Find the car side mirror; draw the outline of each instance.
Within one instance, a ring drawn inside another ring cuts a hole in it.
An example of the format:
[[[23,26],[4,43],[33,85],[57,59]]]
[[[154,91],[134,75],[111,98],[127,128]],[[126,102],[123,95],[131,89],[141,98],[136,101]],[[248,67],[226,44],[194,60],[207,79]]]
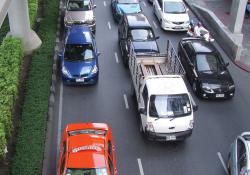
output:
[[[155,40],[157,40],[161,37],[157,36],[156,35]]]
[[[186,11],[188,12],[189,10],[187,7]]]
[[[198,109],[198,105],[194,104],[193,104],[192,108],[193,106],[193,112],[196,112]]]
[[[95,3],[92,7],[92,9],[95,9],[97,7]]]
[[[139,108],[139,113],[141,114],[145,114],[146,112],[145,113],[145,108]]]
[[[225,67],[228,67],[229,66],[229,62],[227,62],[226,64],[225,62]]]
[[[194,68],[194,64],[193,63],[189,63],[189,65],[193,68]]]
[[[97,56],[100,56],[102,54],[99,52],[97,52]]]
[[[61,60],[62,60],[62,53],[58,53],[58,59]]]

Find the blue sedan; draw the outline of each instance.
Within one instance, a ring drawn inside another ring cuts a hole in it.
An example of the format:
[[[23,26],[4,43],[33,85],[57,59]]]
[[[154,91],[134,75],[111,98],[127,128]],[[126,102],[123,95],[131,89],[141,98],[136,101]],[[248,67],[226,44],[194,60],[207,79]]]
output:
[[[140,13],[142,10],[139,3],[139,0],[111,0],[111,5],[112,13],[116,22],[119,22],[123,14],[129,14],[136,13]]]
[[[74,25],[68,29],[66,36],[65,43],[62,53],[59,56],[60,66],[61,70],[62,80],[64,84],[80,85],[87,84],[96,84],[98,80],[99,69],[98,64],[98,56],[101,54],[97,52],[96,43],[92,33],[89,27],[82,25]]]

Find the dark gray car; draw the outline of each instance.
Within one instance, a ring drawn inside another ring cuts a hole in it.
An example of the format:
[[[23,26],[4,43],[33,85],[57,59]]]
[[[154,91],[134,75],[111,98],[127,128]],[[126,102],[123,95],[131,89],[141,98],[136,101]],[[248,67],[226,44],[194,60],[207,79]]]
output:
[[[232,144],[231,146],[229,155],[228,160],[228,169],[229,175],[250,175],[250,132],[245,132],[236,138],[236,139]]]
[[[64,23],[66,27],[77,24],[81,24],[79,25],[85,24],[90,27],[91,31],[94,33],[95,33],[96,25],[95,17],[93,11],[93,10],[96,6],[93,2],[92,0],[68,0],[66,6],[64,7],[65,11]]]

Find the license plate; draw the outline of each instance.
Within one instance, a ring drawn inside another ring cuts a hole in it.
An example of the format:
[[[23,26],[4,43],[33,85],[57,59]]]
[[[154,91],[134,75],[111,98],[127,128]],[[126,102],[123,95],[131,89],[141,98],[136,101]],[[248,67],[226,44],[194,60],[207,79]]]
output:
[[[176,140],[176,136],[174,135],[169,135],[171,136],[166,136],[166,141]]]
[[[84,82],[84,78],[79,78],[75,80],[77,81],[75,82]]]
[[[221,98],[222,98],[226,95],[222,94],[216,94],[216,97]]]
[[[179,26],[177,26],[173,28],[177,29],[181,29],[183,28]]]

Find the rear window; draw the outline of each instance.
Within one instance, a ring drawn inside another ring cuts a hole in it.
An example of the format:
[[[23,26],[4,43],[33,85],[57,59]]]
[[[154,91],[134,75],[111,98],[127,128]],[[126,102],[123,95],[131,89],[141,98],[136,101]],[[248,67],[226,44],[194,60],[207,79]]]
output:
[[[87,129],[83,130],[78,130],[70,131],[68,132],[69,136],[73,136],[83,134],[90,134],[101,135],[105,136],[106,132],[107,131],[101,130]]]
[[[88,0],[71,0],[68,2],[67,9],[69,11],[84,11],[91,10],[90,1]]]

